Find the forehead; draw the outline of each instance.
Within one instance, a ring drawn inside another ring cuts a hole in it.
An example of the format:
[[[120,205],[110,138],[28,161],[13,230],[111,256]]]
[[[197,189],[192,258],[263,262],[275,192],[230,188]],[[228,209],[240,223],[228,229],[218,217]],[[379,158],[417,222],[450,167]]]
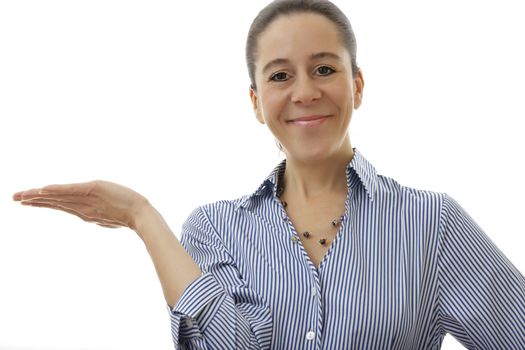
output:
[[[291,59],[303,57],[308,57],[318,52],[332,52],[344,56],[346,51],[337,27],[332,21],[322,15],[314,13],[296,13],[289,15],[282,15],[278,17],[272,22],[268,26],[259,36],[257,46],[257,60],[261,62],[273,59],[277,57]]]

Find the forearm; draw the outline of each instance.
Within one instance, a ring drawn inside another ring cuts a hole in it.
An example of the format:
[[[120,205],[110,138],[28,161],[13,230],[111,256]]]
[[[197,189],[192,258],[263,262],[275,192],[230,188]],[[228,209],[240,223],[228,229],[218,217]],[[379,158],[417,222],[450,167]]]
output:
[[[176,304],[183,292],[189,284],[201,276],[201,270],[184,248],[180,243],[158,211],[148,203],[140,211],[137,215],[133,228],[143,241],[149,254],[151,257],[161,284],[166,301],[172,308]]]

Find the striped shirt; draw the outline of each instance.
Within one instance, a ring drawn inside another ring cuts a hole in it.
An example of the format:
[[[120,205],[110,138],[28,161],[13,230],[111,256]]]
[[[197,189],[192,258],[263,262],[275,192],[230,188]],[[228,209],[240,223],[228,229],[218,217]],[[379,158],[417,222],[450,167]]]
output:
[[[346,169],[348,193],[345,213],[337,234],[318,268],[312,263],[276,194],[277,178],[285,171],[286,159],[280,163],[253,194],[236,199],[204,205],[194,210],[183,226],[181,242],[203,271],[203,275],[189,285],[173,309],[169,309],[173,339],[177,349],[440,349],[444,336],[449,332],[468,349],[525,349],[525,278],[502,253],[466,211],[449,194],[416,189],[401,185],[391,178],[379,174],[355,147],[354,155]]]

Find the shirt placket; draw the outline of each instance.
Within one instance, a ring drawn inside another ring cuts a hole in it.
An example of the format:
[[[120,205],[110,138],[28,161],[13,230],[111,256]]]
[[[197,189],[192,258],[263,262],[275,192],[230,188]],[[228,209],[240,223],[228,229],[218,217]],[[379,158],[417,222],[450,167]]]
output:
[[[303,246],[291,221],[284,213],[283,218],[288,224],[288,230],[290,233],[290,240],[292,243],[294,253],[303,267],[308,270],[308,276],[310,276],[308,283],[309,308],[308,306],[309,313],[306,317],[310,318],[305,323],[307,328],[303,330],[302,338],[304,346],[300,348],[321,350],[321,339],[323,327],[323,308],[321,296],[321,289],[320,278],[317,270],[308,256],[306,251]]]

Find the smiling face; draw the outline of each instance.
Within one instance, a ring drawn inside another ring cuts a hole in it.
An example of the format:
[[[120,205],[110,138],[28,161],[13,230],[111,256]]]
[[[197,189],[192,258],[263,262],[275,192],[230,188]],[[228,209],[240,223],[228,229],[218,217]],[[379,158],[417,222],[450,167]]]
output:
[[[335,24],[322,15],[311,13],[297,13],[277,17],[258,37],[255,77],[257,90],[249,89],[257,119],[267,126],[282,145],[287,158],[292,158],[305,162],[316,161],[341,154],[352,153],[348,131],[353,109],[360,106],[363,87],[363,81],[361,71],[354,80],[350,55],[341,41]]]

